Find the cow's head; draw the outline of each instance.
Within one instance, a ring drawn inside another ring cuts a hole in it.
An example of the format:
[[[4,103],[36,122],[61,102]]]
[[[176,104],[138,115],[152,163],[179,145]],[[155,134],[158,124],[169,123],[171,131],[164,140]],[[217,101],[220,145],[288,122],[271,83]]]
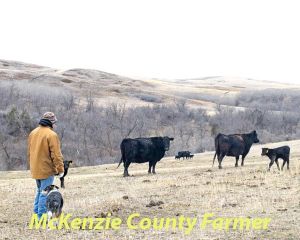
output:
[[[170,138],[166,136],[164,137],[163,138],[163,142],[165,151],[168,151],[170,146],[170,141],[173,141],[174,139],[175,138]]]
[[[259,143],[259,139],[258,139],[256,131],[255,130],[251,132],[251,136],[253,140],[254,143]]]
[[[69,168],[70,164],[74,161],[64,161],[64,167],[65,169]]]
[[[268,152],[269,149],[267,148],[262,148],[262,151],[261,156],[265,156]]]

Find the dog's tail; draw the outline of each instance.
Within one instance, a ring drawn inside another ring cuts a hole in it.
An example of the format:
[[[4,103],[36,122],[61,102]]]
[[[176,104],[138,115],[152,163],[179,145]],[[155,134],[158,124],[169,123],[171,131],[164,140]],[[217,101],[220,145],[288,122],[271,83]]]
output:
[[[48,212],[51,212],[51,215],[55,215],[56,217],[56,215],[60,210],[61,206],[62,207],[60,203],[56,200],[55,200],[53,201],[52,201],[48,207],[50,211]]]
[[[58,210],[60,206],[60,203],[58,201],[54,201],[53,204],[53,208],[56,210]]]

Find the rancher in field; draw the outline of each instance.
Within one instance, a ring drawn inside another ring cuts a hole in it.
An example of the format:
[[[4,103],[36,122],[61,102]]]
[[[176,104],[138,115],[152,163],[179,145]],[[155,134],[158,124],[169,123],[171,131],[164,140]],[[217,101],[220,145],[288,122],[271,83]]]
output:
[[[253,143],[258,143],[259,141],[256,131],[252,131],[252,132],[244,134],[239,134],[225,135],[220,133],[216,136],[215,141],[215,155],[213,159],[213,165],[217,155],[217,157],[219,165],[219,169],[223,168],[222,167],[221,164],[224,157],[227,156],[231,156],[236,158],[235,168],[236,167],[238,167],[239,156],[242,155],[242,159],[241,166],[245,165],[244,164],[244,160],[248,153]]]
[[[36,180],[37,187],[36,196],[34,202],[34,213],[37,213],[39,220],[43,214],[46,213],[46,200],[47,196],[42,193],[45,188],[53,184],[54,179],[54,175],[58,174],[58,177],[62,177],[64,174],[64,167],[63,158],[60,147],[60,141],[58,136],[53,129],[57,120],[56,116],[51,112],[46,112],[42,117],[39,122],[39,126],[33,130],[30,134],[28,138],[28,162],[32,178]]]

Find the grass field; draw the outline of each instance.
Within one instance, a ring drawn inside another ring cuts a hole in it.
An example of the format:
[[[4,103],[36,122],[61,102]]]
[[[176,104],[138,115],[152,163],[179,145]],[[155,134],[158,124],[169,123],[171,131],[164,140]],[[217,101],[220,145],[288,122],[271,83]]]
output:
[[[66,189],[61,189],[65,202],[64,213],[70,213],[74,217],[104,217],[110,212],[112,217],[120,217],[123,221],[119,230],[29,230],[29,224],[32,214],[32,208],[35,190],[35,184],[28,171],[6,172],[0,172],[0,239],[7,239],[299,239],[300,224],[300,141],[287,142],[267,145],[271,147],[287,144],[291,147],[291,156],[290,171],[279,172],[274,164],[270,172],[266,171],[269,160],[265,157],[260,156],[261,145],[254,146],[245,161],[245,167],[234,168],[234,158],[225,158],[222,171],[217,168],[217,163],[212,169],[213,152],[198,154],[191,160],[176,160],[171,157],[163,159],[157,164],[156,175],[147,175],[148,164],[132,164],[128,172],[134,176],[122,178],[123,167],[116,169],[117,164],[112,164],[93,167],[71,168],[66,179]],[[173,218],[182,215],[186,217],[198,218],[197,224],[189,235],[184,234],[184,230],[175,229],[149,230],[129,230],[126,224],[127,217],[133,213],[138,213],[142,216],[152,218],[156,217]],[[213,230],[210,225],[206,230],[199,227],[204,213],[214,213],[216,217],[228,217],[271,218],[268,230]],[[55,184],[59,185],[59,181],[55,178]]]

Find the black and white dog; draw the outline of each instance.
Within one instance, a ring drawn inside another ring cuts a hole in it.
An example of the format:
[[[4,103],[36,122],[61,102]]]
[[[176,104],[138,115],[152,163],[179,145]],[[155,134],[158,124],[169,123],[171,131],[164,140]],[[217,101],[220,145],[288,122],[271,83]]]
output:
[[[47,195],[46,202],[47,211],[48,217],[48,222],[53,217],[57,218],[61,215],[63,206],[63,199],[61,193],[57,190],[60,188],[55,185],[50,185],[44,189],[42,193],[45,195]]]

